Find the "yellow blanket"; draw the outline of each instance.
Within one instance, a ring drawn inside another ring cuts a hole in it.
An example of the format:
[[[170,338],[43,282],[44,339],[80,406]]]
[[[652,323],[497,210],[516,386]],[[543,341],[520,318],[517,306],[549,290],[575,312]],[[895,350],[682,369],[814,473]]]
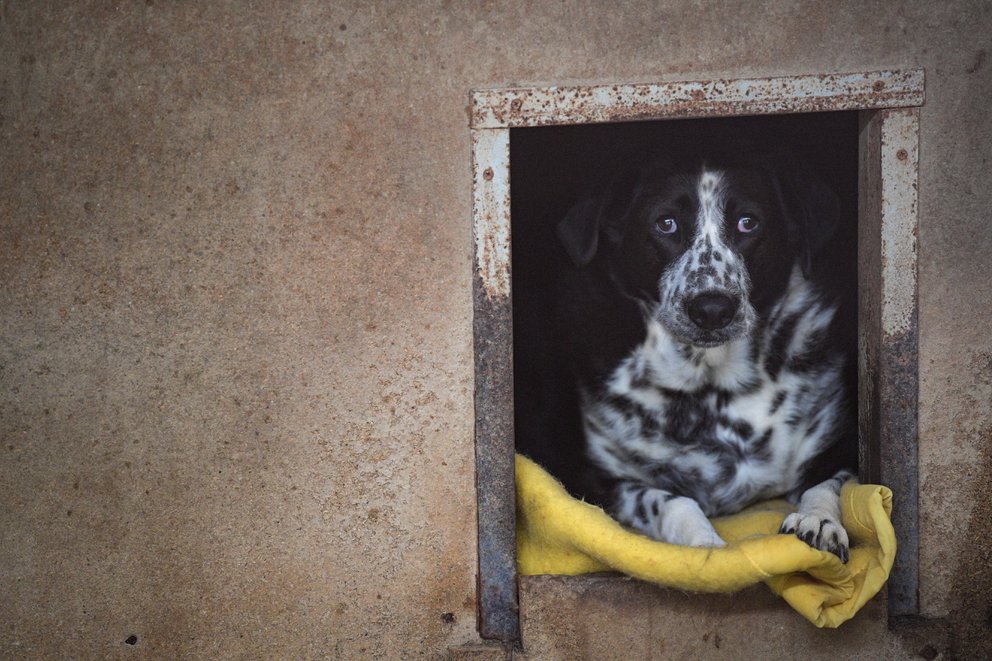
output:
[[[776,534],[784,517],[794,509],[782,499],[758,504],[735,515],[712,520],[717,531],[729,545],[719,549],[683,547],[655,541],[622,527],[600,508],[572,498],[556,480],[530,459],[516,456],[518,568],[521,574],[578,574],[613,570],[664,586],[695,592],[732,592],[762,580],[817,627],[836,627],[853,617],[861,607],[881,589],[891,570],[896,550],[895,535],[890,520],[892,492],[885,487],[848,482],[841,491],[843,522],[851,541],[850,561],[845,565],[833,554],[813,549],[793,535]]]

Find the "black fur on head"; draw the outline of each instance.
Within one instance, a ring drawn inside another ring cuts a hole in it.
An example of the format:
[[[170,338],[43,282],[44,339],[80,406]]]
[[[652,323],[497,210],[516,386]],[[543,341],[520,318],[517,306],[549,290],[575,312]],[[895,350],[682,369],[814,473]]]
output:
[[[687,343],[702,346],[717,346],[749,332],[754,321],[784,289],[796,263],[805,277],[810,277],[816,254],[828,242],[838,223],[839,205],[837,197],[792,159],[741,149],[680,160],[656,158],[643,167],[626,169],[599,193],[577,202],[556,228],[559,239],[575,267],[584,268],[596,261],[604,264],[623,293],[642,299],[669,331]]]
[[[693,167],[686,163],[676,166],[668,156],[657,157],[645,166],[627,166],[602,189],[578,201],[557,225],[557,235],[573,264],[578,267],[586,266],[594,259],[600,247],[600,236],[605,233],[608,244],[617,244],[622,236],[627,215],[634,209],[645,180],[668,173],[695,171],[704,163],[732,164],[740,168],[751,168],[764,174],[773,187],[784,216],[789,219],[789,241],[792,251],[797,257],[805,275],[809,277],[816,256],[832,237],[838,225],[840,210],[838,197],[794,157],[787,154],[752,151],[749,146],[741,146],[736,156],[728,156],[729,149],[708,159],[695,158]]]
[[[611,179],[603,189],[581,200],[572,207],[556,228],[557,235],[570,259],[576,267],[585,267],[595,258],[601,247],[601,236],[607,245],[616,244],[622,237],[627,214],[633,209],[639,195],[641,168],[627,167]]]

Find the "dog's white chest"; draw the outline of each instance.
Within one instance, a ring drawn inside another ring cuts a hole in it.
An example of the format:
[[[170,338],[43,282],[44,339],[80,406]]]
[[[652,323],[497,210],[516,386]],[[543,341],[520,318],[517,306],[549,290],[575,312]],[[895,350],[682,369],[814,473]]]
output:
[[[839,378],[839,367],[798,373],[782,370],[771,373],[764,368],[769,337],[746,338],[712,349],[697,349],[674,341],[658,324],[649,322],[647,337],[610,375],[604,396],[585,404],[585,421],[589,452],[595,461],[614,475],[693,497],[709,516],[734,512],[752,501],[785,493],[796,487],[803,463],[815,453],[828,426],[823,419],[836,414],[838,405],[827,396]]]

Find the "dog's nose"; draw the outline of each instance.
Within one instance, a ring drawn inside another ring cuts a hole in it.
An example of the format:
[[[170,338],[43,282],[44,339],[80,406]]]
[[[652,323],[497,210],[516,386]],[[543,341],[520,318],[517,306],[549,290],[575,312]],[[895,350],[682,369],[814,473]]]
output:
[[[709,331],[721,329],[730,324],[736,313],[739,304],[736,298],[717,292],[707,292],[696,296],[690,300],[687,307],[690,319],[701,329]]]

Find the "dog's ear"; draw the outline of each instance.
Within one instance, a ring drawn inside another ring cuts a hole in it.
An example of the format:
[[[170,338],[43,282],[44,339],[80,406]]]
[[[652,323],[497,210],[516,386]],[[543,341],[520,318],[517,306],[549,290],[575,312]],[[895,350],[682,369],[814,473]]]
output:
[[[618,243],[622,238],[624,223],[638,193],[640,174],[639,169],[631,167],[625,169],[613,179],[607,189],[598,194],[581,200],[573,206],[557,226],[556,233],[566,252],[576,266],[581,267],[588,265],[602,248],[601,242],[605,239],[608,244]]]
[[[805,278],[811,277],[816,257],[834,235],[840,220],[840,199],[832,190],[812,175],[804,164],[789,156],[779,156],[765,160],[766,170],[770,175],[783,212],[786,216],[790,243]],[[774,160],[775,166],[770,165]]]
[[[572,207],[563,220],[557,224],[557,235],[569,257],[576,266],[581,267],[591,262],[597,252],[599,243],[599,237],[600,213],[603,202],[601,195],[582,200]]]
[[[833,236],[839,223],[840,213],[840,202],[838,196],[823,183],[816,180],[808,180],[800,194],[800,209],[796,219],[800,226],[800,263],[805,277],[811,277],[815,257],[827,244]]]

